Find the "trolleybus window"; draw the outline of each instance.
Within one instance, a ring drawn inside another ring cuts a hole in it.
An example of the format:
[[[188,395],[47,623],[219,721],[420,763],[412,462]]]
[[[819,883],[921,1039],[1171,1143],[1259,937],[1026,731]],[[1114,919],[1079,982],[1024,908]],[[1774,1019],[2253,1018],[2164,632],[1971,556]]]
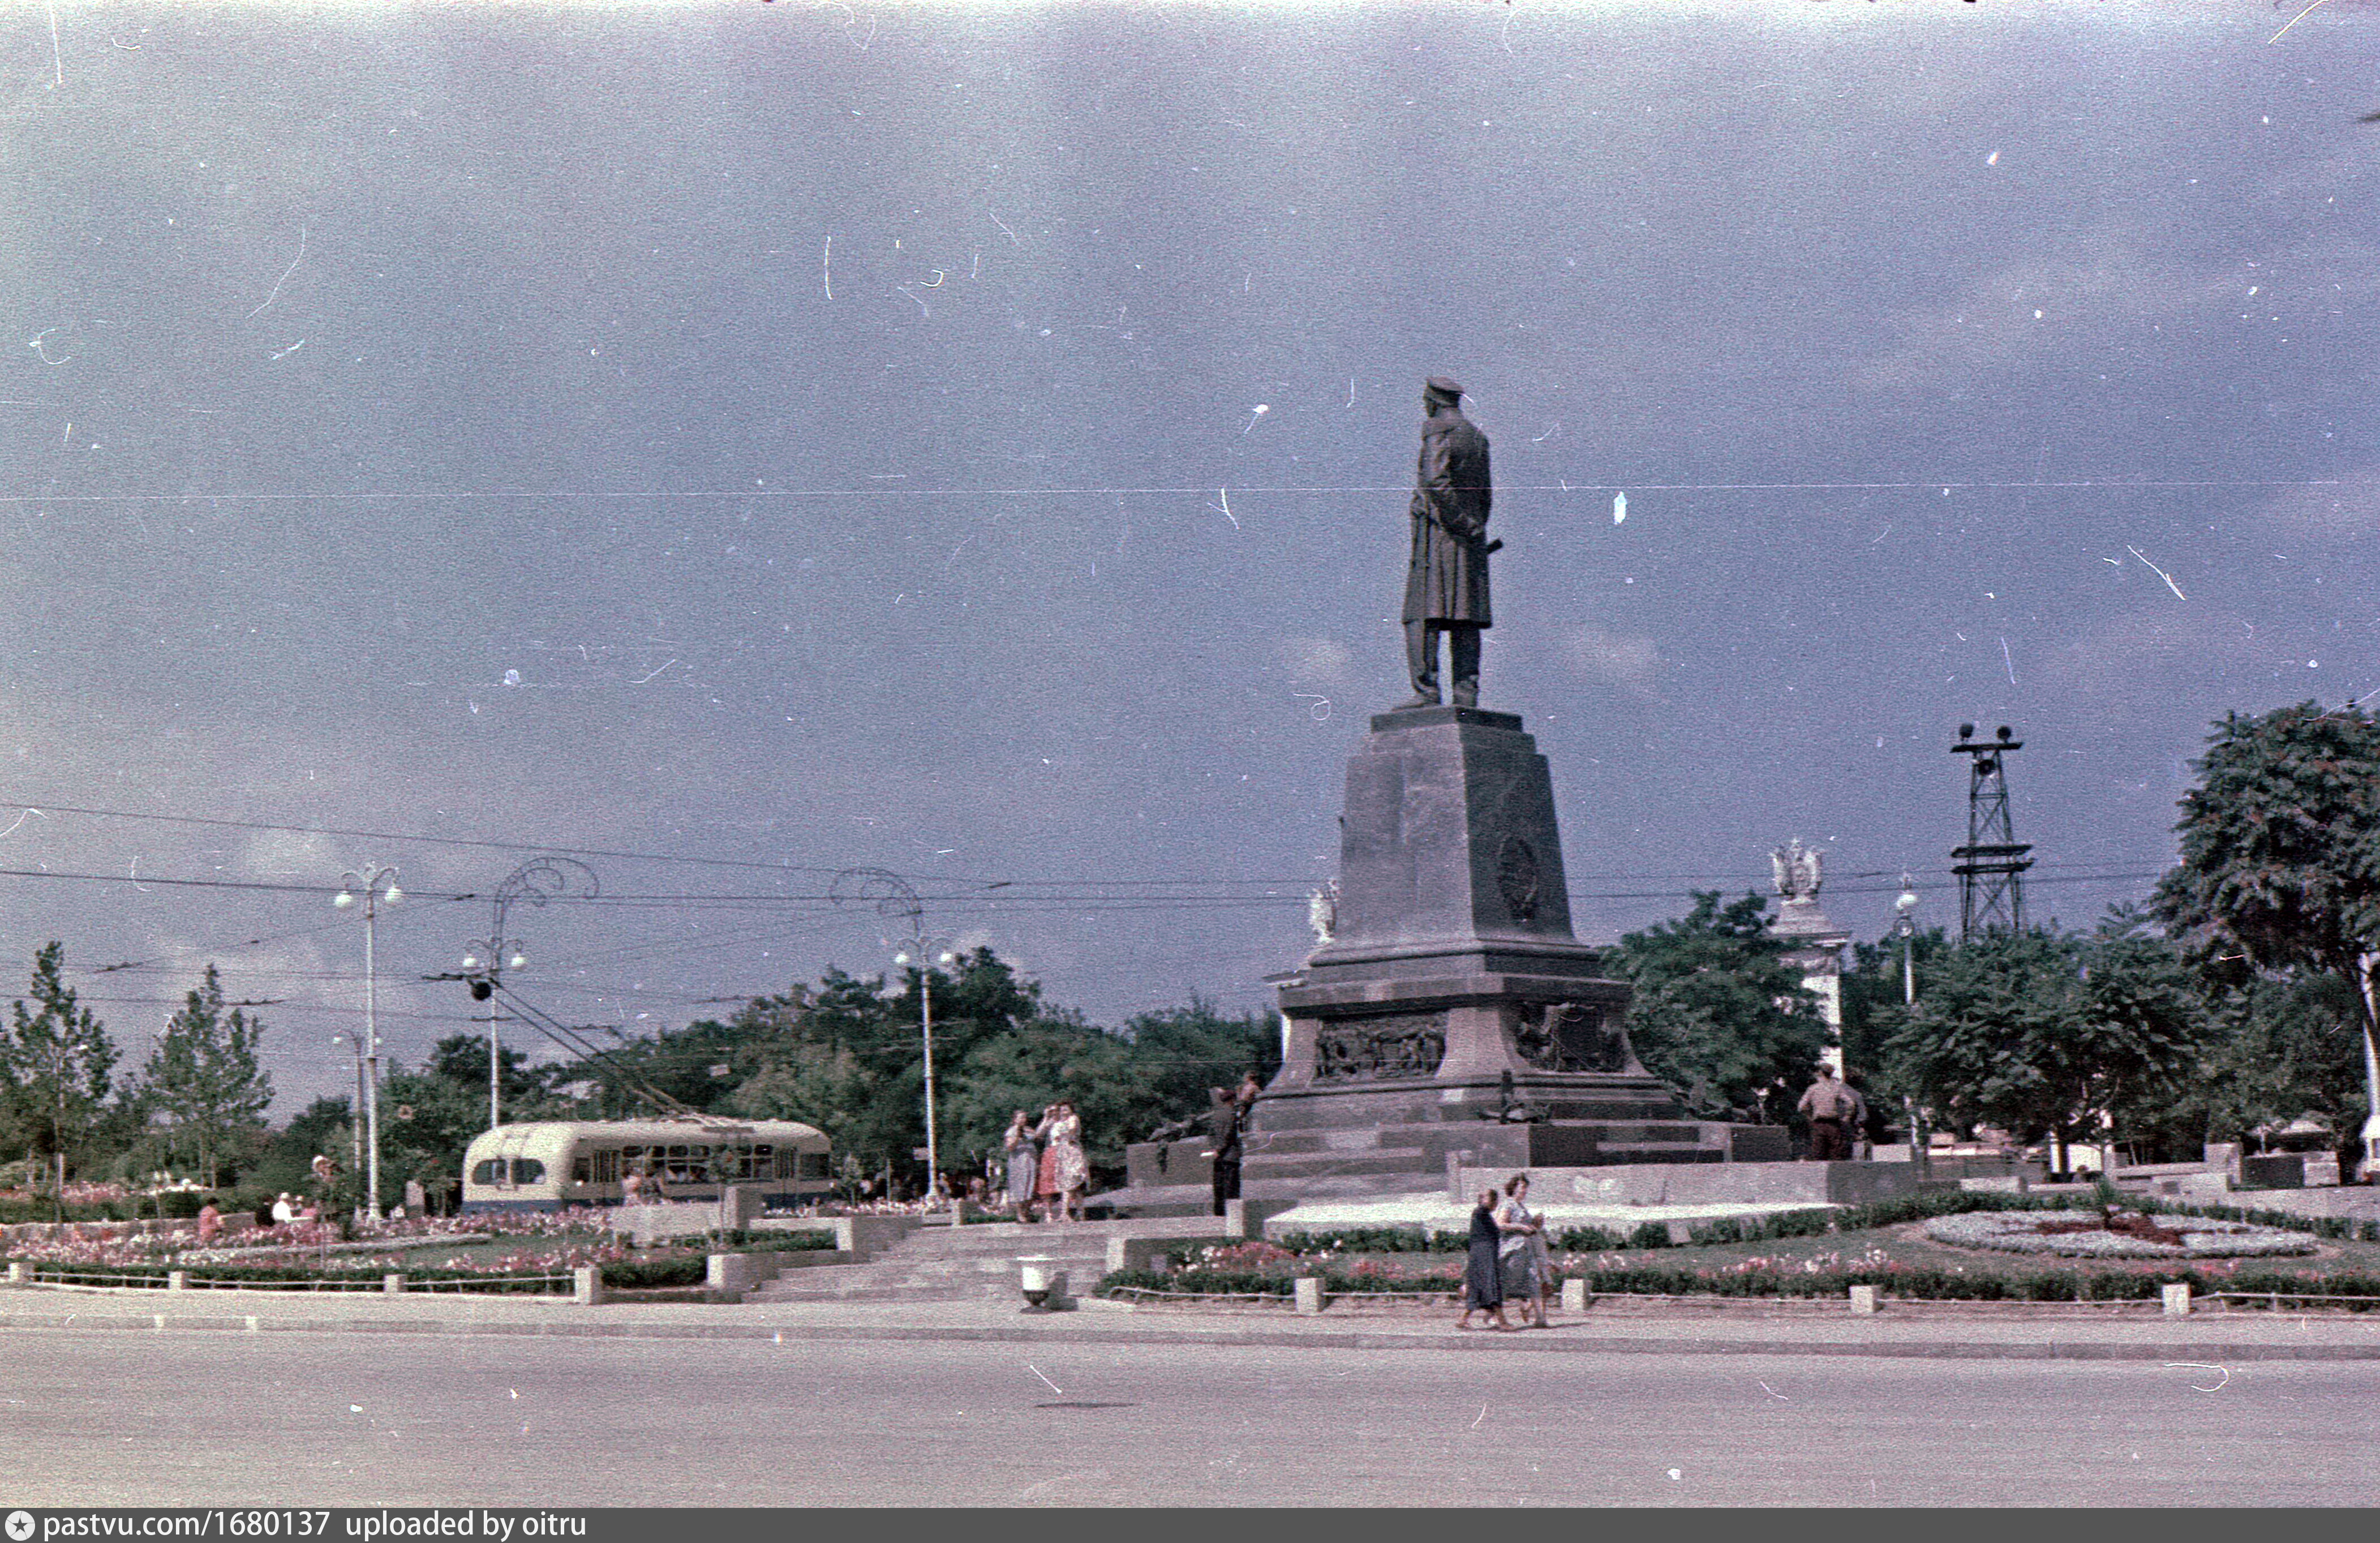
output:
[[[598,1148],[578,1155],[574,1160],[574,1181],[582,1184],[614,1184],[619,1181],[621,1171],[621,1150],[614,1148]]]
[[[545,1165],[538,1160],[523,1158],[509,1160],[499,1158],[480,1161],[471,1171],[472,1183],[482,1185],[500,1186],[517,1185],[533,1185],[542,1183],[545,1177]]]

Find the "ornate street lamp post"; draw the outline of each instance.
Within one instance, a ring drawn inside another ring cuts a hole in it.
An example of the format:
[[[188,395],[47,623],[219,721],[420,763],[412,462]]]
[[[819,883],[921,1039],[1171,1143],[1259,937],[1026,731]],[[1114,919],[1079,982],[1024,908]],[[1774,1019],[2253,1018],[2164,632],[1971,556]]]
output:
[[[2380,1183],[2380,1047],[2375,1047],[2373,1024],[2376,1011],[2374,983],[2374,970],[2380,970],[2380,953],[2367,953],[2360,956],[2358,963],[2359,980],[2366,1010],[2362,1037],[2368,1113],[2361,1132],[2362,1157],[2361,1178],[2365,1183]]]
[[[528,956],[525,945],[505,936],[506,914],[514,903],[524,900],[540,907],[556,896],[595,897],[601,891],[596,875],[584,864],[566,857],[541,856],[523,863],[500,882],[494,893],[492,925],[489,938],[468,944],[461,961],[474,999],[487,1002],[490,1081],[490,1129],[501,1124],[501,1086],[500,1009],[493,999],[504,970],[526,968]]]
[[[366,988],[364,1050],[369,1070],[364,1113],[366,1131],[368,1170],[366,1209],[371,1221],[382,1219],[380,1182],[380,1148],[377,1105],[380,1063],[376,1028],[376,993],[374,951],[376,914],[381,905],[395,905],[402,900],[402,892],[395,883],[396,867],[370,865],[345,873],[343,888],[333,902],[339,909],[352,908],[359,900],[364,906]]]
[[[359,1172],[364,1165],[363,1108],[365,1100],[365,1072],[361,1039],[352,1034],[343,1032],[333,1037],[332,1044],[346,1044],[352,1057],[356,1087],[354,1103],[351,1109],[351,1172]]]
[[[917,970],[920,995],[929,1199],[936,1178],[940,1175],[931,1008],[930,977],[934,965],[955,966],[959,960],[948,939],[928,937],[922,929],[922,912],[913,918],[912,937],[893,954],[894,964]],[[959,1197],[953,1196],[954,1209]]]
[[[1901,892],[1895,901],[1894,932],[1903,942],[1904,1009],[1914,1010],[1913,942],[1916,929],[1912,914],[1919,903],[1912,876],[1903,872]],[[1904,1113],[1913,1161],[1930,1164],[1930,1152],[1925,1148],[1912,1099],[1904,1094]]]
[[[959,961],[949,938],[929,937],[924,929],[924,906],[915,889],[900,876],[883,869],[847,869],[837,875],[829,892],[836,905],[870,904],[879,915],[906,920],[910,937],[893,943],[895,965],[918,970],[923,1042],[924,1108],[929,1196],[934,1178],[940,1174],[929,975],[934,965],[953,966]]]

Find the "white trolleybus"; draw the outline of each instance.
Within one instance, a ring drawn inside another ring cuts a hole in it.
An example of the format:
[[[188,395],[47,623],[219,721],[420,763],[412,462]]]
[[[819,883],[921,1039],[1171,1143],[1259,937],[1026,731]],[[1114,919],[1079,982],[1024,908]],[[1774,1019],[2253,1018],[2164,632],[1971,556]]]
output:
[[[815,1127],[794,1122],[676,1119],[613,1122],[543,1122],[502,1124],[471,1140],[464,1157],[463,1209],[466,1213],[496,1210],[545,1210],[622,1204],[625,1174],[640,1174],[646,1198],[715,1202],[724,1183],[758,1189],[766,1206],[780,1208],[817,1202],[831,1192],[829,1139]]]

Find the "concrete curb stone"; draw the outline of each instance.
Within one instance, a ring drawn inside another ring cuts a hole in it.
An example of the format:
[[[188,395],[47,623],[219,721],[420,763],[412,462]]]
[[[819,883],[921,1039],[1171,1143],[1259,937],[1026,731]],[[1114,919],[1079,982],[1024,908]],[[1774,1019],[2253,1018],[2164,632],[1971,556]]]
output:
[[[1126,1329],[1041,1320],[1029,1325],[896,1325],[856,1322],[686,1322],[389,1318],[376,1317],[77,1312],[0,1312],[0,1329],[39,1331],[357,1334],[594,1339],[880,1343],[887,1342],[1208,1345],[1220,1349],[1447,1350],[1490,1354],[1866,1356],[1900,1358],[2141,1361],[2206,1365],[2210,1355],[2227,1362],[2380,1360],[2380,1332],[2362,1341],[2283,1339],[2280,1324],[2264,1325],[2275,1337],[2242,1342],[2225,1335],[2145,1339],[2097,1337],[2070,1331],[2113,1326],[2063,1323],[2058,1336],[1997,1338],[1839,1337],[1812,1324],[1804,1334],[1735,1337],[1654,1331],[1621,1336],[1578,1330],[1588,1326],[1559,1326],[1551,1332],[1510,1334],[1312,1329]]]

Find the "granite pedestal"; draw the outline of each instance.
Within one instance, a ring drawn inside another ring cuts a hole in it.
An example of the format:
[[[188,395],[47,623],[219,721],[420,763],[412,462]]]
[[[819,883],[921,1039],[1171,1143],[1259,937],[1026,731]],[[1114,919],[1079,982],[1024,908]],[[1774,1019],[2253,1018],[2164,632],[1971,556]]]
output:
[[[1336,931],[1279,994],[1288,1027],[1286,1061],[1256,1106],[1244,1156],[1243,1191],[1256,1197],[1313,1197],[1431,1188],[1444,1182],[1449,1154],[1512,1167],[1722,1161],[1729,1156],[1729,1129],[1691,1119],[1670,1088],[1639,1063],[1623,1027],[1630,989],[1600,975],[1598,954],[1573,937],[1549,771],[1516,714],[1440,706],[1379,714],[1349,761]]]

